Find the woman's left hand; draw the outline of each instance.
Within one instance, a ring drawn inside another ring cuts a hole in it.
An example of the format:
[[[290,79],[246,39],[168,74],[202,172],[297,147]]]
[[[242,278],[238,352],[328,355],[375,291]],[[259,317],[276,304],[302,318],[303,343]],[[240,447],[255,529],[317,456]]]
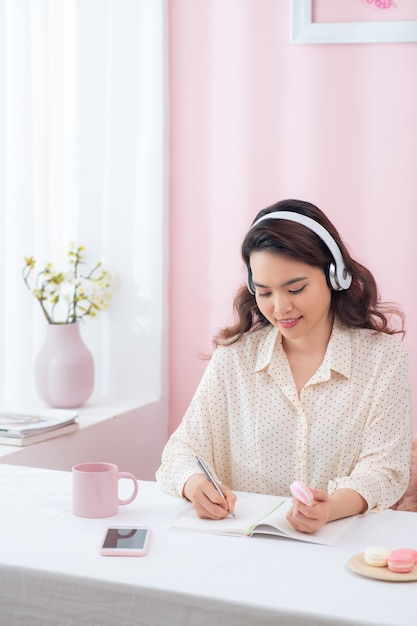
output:
[[[330,520],[330,500],[327,491],[309,488],[314,497],[313,501],[309,506],[302,503],[297,499],[293,497],[293,505],[287,514],[286,518],[290,525],[294,527],[297,531],[307,533],[312,533],[323,527]]]

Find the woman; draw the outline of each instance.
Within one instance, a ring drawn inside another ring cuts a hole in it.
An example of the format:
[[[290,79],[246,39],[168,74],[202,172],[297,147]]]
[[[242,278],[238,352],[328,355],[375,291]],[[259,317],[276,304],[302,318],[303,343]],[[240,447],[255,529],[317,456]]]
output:
[[[399,500],[406,489],[409,477],[411,440],[411,403],[407,353],[396,333],[403,333],[403,318],[399,311],[380,302],[375,280],[371,272],[351,257],[334,226],[318,208],[308,202],[286,199],[258,213],[242,244],[242,256],[248,271],[247,285],[241,288],[235,299],[236,323],[222,331],[215,339],[215,350],[189,408],[182,422],[165,447],[157,477],[164,491],[190,499],[199,517],[221,519],[233,511],[236,497],[232,490],[290,496],[289,486],[295,479],[306,483],[315,498],[311,507],[295,499],[286,519],[300,532],[315,532],[330,520],[387,508]],[[207,479],[197,462],[196,455],[201,457],[220,483],[224,499]],[[401,321],[400,328],[393,327],[393,315]]]

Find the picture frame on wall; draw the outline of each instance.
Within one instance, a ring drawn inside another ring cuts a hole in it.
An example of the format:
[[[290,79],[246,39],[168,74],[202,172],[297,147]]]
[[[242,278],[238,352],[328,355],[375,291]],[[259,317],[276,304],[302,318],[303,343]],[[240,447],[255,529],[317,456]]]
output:
[[[358,12],[358,21],[347,20],[343,21],[314,21],[313,17],[316,7],[314,3],[320,0],[291,0],[291,43],[298,44],[327,44],[397,42],[417,42],[417,21],[413,19],[391,19],[391,16],[396,17],[407,12],[403,9],[395,15],[394,11],[399,7],[399,0],[389,10],[393,12],[388,14],[387,9],[383,9],[371,4],[372,0],[362,0],[363,4]],[[374,13],[375,17],[378,11],[378,21],[360,21],[360,13],[366,9],[375,9]],[[355,9],[351,3],[349,8],[350,12]],[[338,7],[343,7],[339,2]],[[384,19],[379,19],[380,15]]]

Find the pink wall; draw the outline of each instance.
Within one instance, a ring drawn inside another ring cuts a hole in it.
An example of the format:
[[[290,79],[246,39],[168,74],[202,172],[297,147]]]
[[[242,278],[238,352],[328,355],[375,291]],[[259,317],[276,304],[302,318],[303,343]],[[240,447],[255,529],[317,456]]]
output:
[[[256,212],[265,206],[285,197],[297,197],[318,204],[334,221],[357,258],[374,270],[384,299],[400,301],[408,318],[407,344],[410,349],[413,391],[417,395],[417,294],[415,274],[417,263],[417,81],[417,44],[291,45],[289,41],[290,1],[273,0],[170,0],[171,187],[170,192],[170,431],[178,424],[193,394],[206,364],[198,355],[211,349],[211,337],[217,329],[230,321],[232,295],[244,276],[239,254],[240,242]]]

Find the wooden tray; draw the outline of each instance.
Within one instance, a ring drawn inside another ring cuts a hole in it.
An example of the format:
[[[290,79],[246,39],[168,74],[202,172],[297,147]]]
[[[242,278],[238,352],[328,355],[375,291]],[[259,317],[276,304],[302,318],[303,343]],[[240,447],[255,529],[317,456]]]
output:
[[[354,572],[363,576],[379,580],[395,582],[404,582],[417,581],[417,565],[415,565],[412,571],[407,573],[398,573],[390,571],[387,567],[373,567],[365,563],[364,558],[364,554],[360,553],[351,557],[347,563],[348,567]]]

